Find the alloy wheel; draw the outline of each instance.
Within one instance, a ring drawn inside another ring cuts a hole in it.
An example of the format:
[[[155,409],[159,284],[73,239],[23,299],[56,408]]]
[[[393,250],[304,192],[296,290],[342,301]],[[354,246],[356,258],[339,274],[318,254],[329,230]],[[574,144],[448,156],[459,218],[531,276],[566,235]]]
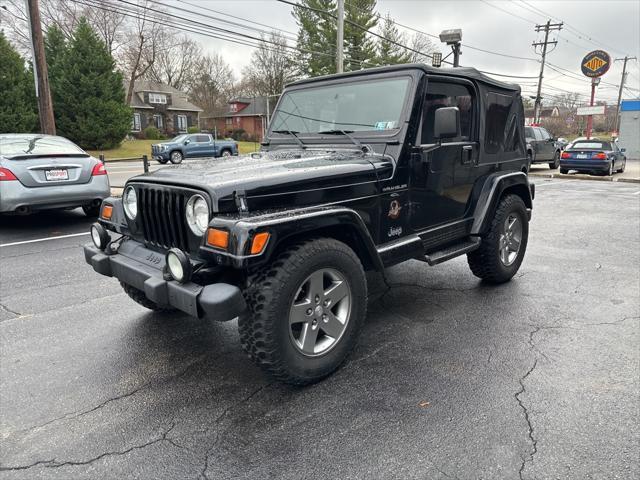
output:
[[[503,227],[503,231],[500,235],[499,244],[500,261],[506,266],[510,266],[515,262],[518,257],[522,240],[522,222],[519,216],[513,213],[506,217]]]
[[[351,289],[346,279],[339,271],[329,268],[324,268],[314,272],[306,278],[299,287],[290,308],[289,317],[289,330],[290,338],[295,348],[305,356],[318,356],[326,353],[330,350],[339,342],[347,327],[351,315],[352,295]]]

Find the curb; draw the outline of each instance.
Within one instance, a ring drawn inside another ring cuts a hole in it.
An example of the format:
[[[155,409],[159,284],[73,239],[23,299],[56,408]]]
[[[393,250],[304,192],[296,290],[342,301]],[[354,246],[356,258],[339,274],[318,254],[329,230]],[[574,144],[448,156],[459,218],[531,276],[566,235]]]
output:
[[[607,177],[592,176],[581,174],[571,174],[549,173],[535,173],[529,172],[529,176],[534,177],[565,179],[583,180],[598,181],[621,182],[626,183],[640,183],[640,178],[633,178]]]

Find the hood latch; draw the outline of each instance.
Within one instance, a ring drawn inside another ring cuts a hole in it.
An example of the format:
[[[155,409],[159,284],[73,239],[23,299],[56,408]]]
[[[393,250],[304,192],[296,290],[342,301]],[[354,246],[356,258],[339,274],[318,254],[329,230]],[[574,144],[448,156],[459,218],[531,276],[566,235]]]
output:
[[[246,197],[246,194],[244,190],[240,190],[234,192],[235,203],[237,208],[240,213],[244,214],[248,212],[248,205]]]

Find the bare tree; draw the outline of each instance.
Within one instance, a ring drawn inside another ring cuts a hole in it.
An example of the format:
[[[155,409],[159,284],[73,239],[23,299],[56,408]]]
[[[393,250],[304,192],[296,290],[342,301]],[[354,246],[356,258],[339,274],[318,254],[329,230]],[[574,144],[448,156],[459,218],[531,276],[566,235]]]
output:
[[[159,38],[158,49],[163,53],[157,57],[155,62],[150,69],[148,77],[152,80],[170,85],[180,90],[184,90],[197,77],[199,68],[202,61],[202,50],[199,44],[185,35],[181,36],[166,33]]]
[[[429,54],[440,51],[434,43],[425,35],[420,33],[416,33],[411,37],[409,46],[413,51],[408,51],[409,57],[409,61],[412,63],[431,63],[431,58]]]
[[[580,102],[580,95],[577,93],[564,93],[558,95],[555,102],[558,106],[563,107],[570,111],[574,111]]]
[[[206,113],[212,113],[224,106],[229,98],[234,94],[234,78],[232,70],[220,55],[214,53],[200,58],[197,67],[197,74],[189,82],[187,89],[191,101],[205,110]]]
[[[131,28],[128,34],[130,40],[122,48],[121,56],[119,54],[119,62],[129,82],[126,99],[127,103],[130,103],[133,93],[135,81],[146,76],[154,64],[158,55],[162,38],[166,33],[160,23],[155,20],[148,17],[147,0],[142,0],[138,5],[142,7],[138,12],[138,16],[133,20]]]
[[[244,88],[250,88],[258,95],[268,95],[279,94],[283,90],[285,85],[295,79],[296,75],[296,65],[290,55],[290,51],[286,46],[286,40],[280,33],[272,32],[267,40],[270,42],[261,41],[259,47],[253,52],[250,65],[243,70],[244,80],[246,84]]]
[[[86,7],[83,13],[92,26],[104,41],[110,54],[115,56],[119,50],[127,41],[127,17],[118,11],[116,7],[113,3],[106,0],[101,0],[105,8],[103,9],[92,8]]]

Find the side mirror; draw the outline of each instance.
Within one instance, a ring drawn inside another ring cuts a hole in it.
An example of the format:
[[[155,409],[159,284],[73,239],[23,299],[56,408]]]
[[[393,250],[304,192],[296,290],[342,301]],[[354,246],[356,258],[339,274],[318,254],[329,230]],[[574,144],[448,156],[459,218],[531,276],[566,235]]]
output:
[[[438,140],[450,138],[455,138],[460,136],[460,113],[458,107],[444,107],[437,110],[436,109],[434,121],[434,137]]]
[[[184,141],[184,145],[188,145],[190,143],[190,139],[189,141],[188,139]]]
[[[626,148],[622,148],[619,150],[623,153],[625,153],[626,152]]]

